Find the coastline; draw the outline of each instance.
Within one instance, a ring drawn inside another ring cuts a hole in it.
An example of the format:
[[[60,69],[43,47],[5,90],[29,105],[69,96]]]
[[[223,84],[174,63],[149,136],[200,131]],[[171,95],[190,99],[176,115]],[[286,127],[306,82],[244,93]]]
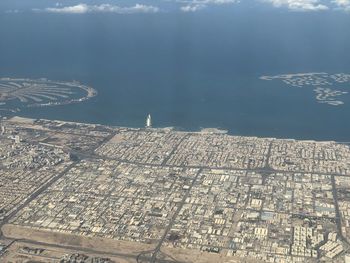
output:
[[[260,136],[250,135],[234,134],[229,132],[231,131],[218,128],[201,128],[197,130],[186,130],[175,126],[144,128],[146,127],[136,127],[113,125],[108,125],[96,123],[81,122],[71,121],[67,121],[54,119],[34,118],[23,117],[17,115],[9,118],[0,118],[0,122],[5,121],[21,123],[31,123],[33,124],[37,121],[47,121],[61,123],[61,125],[66,124],[73,124],[93,126],[97,126],[114,128],[124,130],[122,129],[137,131],[144,131],[146,130],[158,132],[172,132],[192,134],[207,135],[216,135],[236,137],[243,138],[271,139],[277,140],[292,141],[310,142],[325,143],[329,143],[350,144],[350,142],[346,142],[334,140],[323,140],[307,139],[287,138],[283,138],[268,136]]]

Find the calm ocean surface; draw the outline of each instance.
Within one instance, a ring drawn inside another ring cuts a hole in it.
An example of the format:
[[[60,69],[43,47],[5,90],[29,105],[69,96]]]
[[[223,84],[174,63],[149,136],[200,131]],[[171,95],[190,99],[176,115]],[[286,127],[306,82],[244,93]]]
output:
[[[350,14],[329,12],[314,13],[294,12],[267,9],[251,10],[244,6],[239,8],[213,10],[190,14],[172,13],[121,15],[109,14],[63,15],[39,13],[0,14],[0,77],[48,78],[54,80],[77,80],[98,90],[98,96],[84,103],[54,107],[27,109],[20,112],[22,116],[137,127],[143,127],[147,113],[151,113],[155,127],[173,126],[185,130],[197,130],[203,127],[215,127],[229,130],[229,134],[304,139],[350,141],[350,87],[350,82],[332,88],[349,92],[341,98],[345,104],[337,106],[318,103],[312,88],[292,88],[280,81],[263,81],[258,78],[263,75],[271,75],[306,72],[350,73]]]

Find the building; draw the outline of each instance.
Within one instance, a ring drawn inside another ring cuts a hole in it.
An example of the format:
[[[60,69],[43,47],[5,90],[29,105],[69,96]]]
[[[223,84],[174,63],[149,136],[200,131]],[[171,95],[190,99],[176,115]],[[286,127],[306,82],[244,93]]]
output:
[[[152,127],[152,121],[151,116],[149,113],[146,120],[146,128],[148,128]]]

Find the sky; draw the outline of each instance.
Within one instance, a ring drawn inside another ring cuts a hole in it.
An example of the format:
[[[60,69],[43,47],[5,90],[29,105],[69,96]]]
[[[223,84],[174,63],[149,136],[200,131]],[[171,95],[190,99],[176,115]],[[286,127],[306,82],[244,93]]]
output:
[[[1,0],[0,5],[0,12],[11,13],[31,12],[36,13],[45,13],[78,15],[92,13],[112,13],[120,15],[129,15],[141,13],[149,14],[173,12],[179,12],[188,13],[201,12],[216,8],[234,8],[241,5],[249,5],[254,8],[271,8],[282,9],[297,12],[345,12],[350,14],[350,0],[145,0],[63,0],[59,1],[39,0],[32,1],[32,0],[25,1],[21,0]]]

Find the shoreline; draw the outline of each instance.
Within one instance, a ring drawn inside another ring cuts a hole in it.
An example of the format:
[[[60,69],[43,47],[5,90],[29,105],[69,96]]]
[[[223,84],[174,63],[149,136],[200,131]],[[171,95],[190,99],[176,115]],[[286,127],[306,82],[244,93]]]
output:
[[[143,127],[120,126],[118,125],[108,125],[96,123],[69,121],[53,119],[39,118],[34,118],[24,117],[17,115],[9,118],[0,116],[0,122],[8,122],[28,123],[28,121],[34,123],[41,120],[46,121],[51,121],[60,123],[61,125],[66,124],[90,125],[97,126],[101,126],[119,129],[123,129],[140,131],[144,131],[148,130],[151,131],[174,132],[191,134],[212,135],[230,136],[235,137],[246,138],[269,139],[291,141],[313,142],[322,143],[331,143],[346,144],[350,144],[350,141],[323,140],[311,139],[302,139],[282,137],[264,136],[248,135],[236,134],[232,133],[228,130],[223,129],[219,128],[214,128],[210,127],[206,128],[201,127],[201,128],[194,130],[186,130],[176,126],[158,127],[147,128]]]

